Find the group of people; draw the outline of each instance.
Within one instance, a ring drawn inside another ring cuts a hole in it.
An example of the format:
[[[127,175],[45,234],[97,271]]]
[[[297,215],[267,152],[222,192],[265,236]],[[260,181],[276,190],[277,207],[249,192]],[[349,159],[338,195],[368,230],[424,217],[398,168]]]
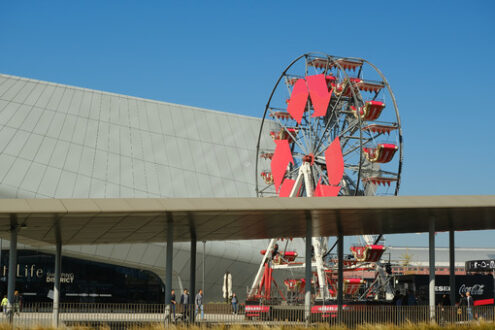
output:
[[[467,315],[468,320],[473,320],[473,312],[474,300],[471,294],[468,290],[465,295],[461,292],[459,301],[456,304],[458,317],[462,317],[464,308]],[[410,306],[417,305],[416,298],[412,290],[408,289],[405,295],[402,295],[399,290],[396,291],[394,297],[392,301],[392,305],[399,306]],[[443,294],[441,299],[437,301],[437,305],[443,317],[444,312],[448,309],[445,308],[452,305],[449,297],[447,294]]]
[[[406,292],[406,294],[402,295],[399,290],[396,290],[394,297],[392,301],[392,305],[399,306],[412,306],[417,305],[417,301],[413,291],[409,288]]]
[[[465,307],[469,321],[473,320],[473,313],[472,308],[474,305],[474,301],[472,296],[471,295],[470,291],[467,291],[465,296],[462,292],[460,298],[458,305],[459,308]],[[458,309],[461,313],[462,315],[462,309]]]
[[[191,314],[191,297],[190,293],[188,289],[184,289],[179,301],[180,305],[184,306],[184,312],[183,316],[185,320],[189,319]],[[203,294],[203,291],[200,289],[196,295],[194,299],[194,307],[195,305],[194,318],[200,313],[201,320],[204,320]],[[172,288],[171,293],[170,304],[173,317],[174,321],[176,318],[176,307],[177,303],[175,291]]]
[[[184,289],[181,295],[180,299],[179,304],[183,306],[183,310],[184,312],[183,316],[184,320],[189,320],[191,315],[192,307],[191,295],[188,289]],[[203,295],[203,291],[201,288],[196,295],[194,299],[194,317],[195,319],[199,313],[201,321],[205,320],[204,315]],[[176,307],[177,303],[175,291],[172,288],[171,293],[170,303],[173,320],[176,320]],[[231,302],[233,311],[233,315],[238,313],[238,298],[234,292],[232,295]]]
[[[12,304],[7,297],[7,295],[4,295],[3,299],[1,300],[0,305],[2,307],[3,313],[7,316],[9,312],[11,312],[15,314],[20,315],[21,310],[22,306],[22,298],[21,296],[17,290],[15,290],[13,299]],[[11,307],[10,311],[9,307]]]

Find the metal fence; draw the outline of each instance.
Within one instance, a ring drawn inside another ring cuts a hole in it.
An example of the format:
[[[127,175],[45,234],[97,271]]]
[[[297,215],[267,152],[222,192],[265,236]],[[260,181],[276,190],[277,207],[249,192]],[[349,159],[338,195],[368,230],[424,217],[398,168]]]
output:
[[[114,329],[124,329],[131,327],[148,326],[155,323],[166,324],[184,324],[193,323],[200,324],[283,325],[303,326],[309,323],[324,323],[332,325],[338,324],[352,328],[365,324],[374,324],[378,323],[399,325],[407,323],[429,322],[433,320],[439,324],[464,324],[471,321],[480,320],[495,322],[495,306],[476,306],[471,309],[454,307],[438,307],[432,312],[428,306],[387,306],[365,305],[345,305],[340,312],[336,305],[320,306],[314,306],[308,314],[302,306],[249,306],[239,305],[236,313],[231,304],[207,304],[203,306],[203,317],[200,310],[190,305],[177,305],[169,310],[164,304],[101,304],[79,303],[62,303],[59,307],[59,319],[60,325],[85,325],[94,326],[107,325]],[[51,326],[53,322],[52,304],[38,303],[34,304],[25,304],[20,311],[4,312],[0,320],[7,323],[11,319],[15,327],[22,328],[27,328],[35,326]]]

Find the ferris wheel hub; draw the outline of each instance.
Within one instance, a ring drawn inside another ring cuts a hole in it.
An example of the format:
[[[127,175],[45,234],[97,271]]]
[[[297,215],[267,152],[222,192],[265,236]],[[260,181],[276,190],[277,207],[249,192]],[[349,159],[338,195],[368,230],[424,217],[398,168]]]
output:
[[[309,163],[311,165],[315,164],[314,163],[315,157],[313,153],[310,153],[310,154],[303,156],[303,162]]]

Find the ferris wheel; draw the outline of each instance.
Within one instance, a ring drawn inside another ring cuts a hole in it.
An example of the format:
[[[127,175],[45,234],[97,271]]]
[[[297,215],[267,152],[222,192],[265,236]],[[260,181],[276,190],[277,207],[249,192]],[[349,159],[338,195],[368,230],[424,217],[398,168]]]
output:
[[[315,53],[307,53],[294,60],[281,74],[272,91],[266,106],[258,138],[256,160],[256,190],[258,197],[278,196],[283,197],[397,195],[399,190],[402,164],[402,133],[398,108],[392,91],[385,77],[378,68],[366,60]]]
[[[271,93],[266,106],[258,136],[256,160],[256,190],[258,197],[315,197],[397,195],[399,191],[402,165],[402,133],[398,108],[392,91],[385,77],[378,68],[366,60],[358,58],[342,57],[316,53],[307,53],[297,58],[282,72]],[[264,256],[249,292],[250,298],[270,297],[269,289],[262,295],[263,287],[272,280],[262,279],[274,269],[280,268],[301,267],[302,263],[294,264],[287,256],[287,243],[278,264],[270,265],[267,261],[276,244],[277,239],[271,239],[266,250],[260,251]],[[332,251],[327,249],[328,237],[312,237],[312,243],[318,286],[318,297],[324,300],[330,296],[331,279],[327,275],[331,268],[323,258]],[[355,260],[351,268],[371,263],[378,263],[384,251],[384,246],[377,244],[382,236],[364,235],[364,245],[351,247]],[[358,279],[357,284],[362,285],[363,281]],[[382,285],[387,287],[387,282],[383,280]],[[380,274],[380,279],[385,279],[384,275]],[[382,267],[377,267],[382,274]]]

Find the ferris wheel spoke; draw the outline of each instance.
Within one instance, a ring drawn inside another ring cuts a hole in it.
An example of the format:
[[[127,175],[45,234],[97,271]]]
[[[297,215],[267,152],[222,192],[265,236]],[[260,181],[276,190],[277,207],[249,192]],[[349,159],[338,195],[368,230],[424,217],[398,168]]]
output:
[[[307,126],[304,126],[304,127],[300,125],[299,128],[300,135],[300,139],[298,139],[303,141],[299,143],[305,144],[303,145],[307,148],[305,150],[301,150],[306,154],[310,153],[310,147],[309,147],[311,132],[312,131],[308,130]]]
[[[287,88],[288,94],[290,96],[292,91],[291,89],[289,79],[291,78],[288,78],[288,75],[284,75],[285,80],[285,84]]]
[[[355,120],[352,125],[349,126],[345,133],[348,133],[351,134],[347,136],[351,136],[353,135],[358,131],[359,127],[359,121],[357,120]],[[349,141],[349,139],[346,140],[346,141],[341,144],[343,149],[344,149]],[[344,135],[342,134],[340,134],[339,137],[339,138]]]
[[[351,148],[346,151],[343,151],[343,155],[344,157],[357,150],[361,147],[361,143],[358,143],[348,147]],[[366,143],[372,140],[370,139],[369,138],[366,142]],[[364,142],[363,145],[365,144]]]
[[[297,158],[300,159],[298,158],[302,159],[305,155],[304,153],[297,152],[293,152],[292,154],[293,158]]]
[[[346,120],[348,125],[339,135],[339,138],[344,135],[353,130],[355,130],[356,126],[360,125],[359,124],[359,121],[356,119],[354,118],[350,120]]]
[[[358,166],[360,165],[345,165],[344,168],[349,171],[351,171],[355,173],[357,173],[358,172],[360,167]]]
[[[314,138],[312,140],[311,148],[310,150],[314,152],[314,148],[318,140],[319,133],[319,129],[321,118],[322,117],[316,117],[312,119],[311,131],[312,133]]]
[[[306,147],[306,153],[310,153],[310,143],[311,129],[308,130],[308,126],[309,128],[311,127],[310,122],[308,122],[307,118],[304,118],[304,121],[306,124],[303,128],[300,124],[300,130],[302,134],[302,138]],[[308,133],[308,136],[305,134]],[[308,113],[310,112],[308,111],[307,111]]]
[[[323,133],[320,133],[320,137],[316,146],[314,149],[315,151],[315,155],[322,155],[333,140],[331,137],[332,137],[332,132],[335,137],[335,130],[338,129],[338,122],[336,121],[333,122],[333,125],[327,125],[331,122],[332,118],[333,117],[330,117]]]
[[[398,173],[397,172],[393,172],[380,169],[379,172],[382,174],[386,174],[392,176],[398,176]]]
[[[370,137],[366,140],[365,141],[364,143],[363,141],[363,147],[367,144],[372,141],[375,141],[376,143],[376,138],[380,137],[381,136],[385,134],[381,132],[377,132],[379,133],[375,133],[375,135],[369,134]]]
[[[265,191],[273,186],[273,184],[269,184],[263,188],[258,192],[263,193],[265,192]]]
[[[337,99],[337,100],[334,105],[330,111],[331,112],[330,117],[329,117],[325,126],[325,128],[322,134],[322,137],[326,136],[328,130],[332,121],[334,115],[336,115],[336,109],[337,105],[339,105],[342,95],[343,94],[340,94]],[[319,144],[314,148],[315,152],[320,149],[322,139],[321,139]]]
[[[334,116],[336,119],[338,115],[337,110],[331,112],[330,116],[326,119],[326,124],[324,119],[319,120],[318,123],[317,130],[316,128],[317,133],[320,137],[319,139],[315,139],[315,144],[313,147],[314,152],[317,153],[322,144],[325,141],[330,139],[331,133],[330,133],[338,124],[337,120],[334,121]]]
[[[355,191],[356,189],[356,185],[355,181],[346,174],[345,174],[343,178],[343,179],[346,183],[346,184],[351,186]]]
[[[375,94],[373,98],[372,99],[373,101],[376,100],[376,99],[381,92],[381,90],[376,92],[375,93]]]
[[[294,166],[294,168],[293,168],[288,171],[287,172],[285,176],[289,178],[291,178],[293,174],[297,173],[299,170],[300,166]]]
[[[313,154],[317,152],[317,145],[321,145],[321,139],[324,139],[325,137],[321,132],[321,130],[323,126],[324,119],[322,118],[317,118],[315,121],[315,125],[313,129],[314,138],[311,145]]]
[[[314,166],[319,174],[319,178],[322,179],[323,183],[327,185],[329,185],[330,184],[328,179],[326,175],[325,176],[322,170],[319,166]],[[318,182],[319,181],[316,181],[316,185]]]
[[[278,123],[291,138],[302,150],[305,150],[303,146],[299,143],[295,136],[291,133],[287,126],[283,124],[281,120],[274,116],[273,115],[274,120]],[[270,114],[273,114],[273,111],[270,109],[272,108],[268,108],[270,112]]]
[[[344,157],[360,148],[362,145],[363,147],[367,144],[375,140],[375,138],[383,134],[384,133],[378,133],[377,135],[373,136],[362,141],[362,143],[357,143],[353,145],[350,146],[348,150],[344,151],[343,149],[343,155]],[[344,145],[343,148],[344,150]]]
[[[352,139],[356,140],[360,140],[360,137],[358,136],[343,136],[342,135],[341,140],[348,140]]]
[[[320,141],[319,148],[317,152],[316,151],[315,156],[319,156],[323,155],[326,150],[332,141],[331,142],[330,136],[324,136]],[[342,150],[343,150],[349,139],[348,136],[342,136],[340,133],[339,136],[338,136],[340,140]]]

